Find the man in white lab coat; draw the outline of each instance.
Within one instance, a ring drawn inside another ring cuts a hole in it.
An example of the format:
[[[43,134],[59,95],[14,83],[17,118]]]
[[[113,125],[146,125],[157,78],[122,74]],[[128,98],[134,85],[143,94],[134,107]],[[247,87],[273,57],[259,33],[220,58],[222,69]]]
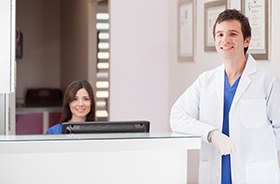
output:
[[[173,106],[171,111],[170,120],[171,127],[173,131],[200,135],[203,139],[200,154],[199,182],[204,184],[209,183],[213,184],[222,183],[250,183],[254,184],[259,183],[280,183],[279,176],[279,169],[277,155],[277,151],[280,146],[279,142],[280,138],[280,82],[278,78],[270,72],[258,65],[251,55],[246,54],[251,38],[251,28],[248,19],[238,11],[234,9],[229,9],[220,13],[214,25],[213,31],[216,49],[223,60],[223,64],[215,69],[203,73],[198,78],[179,98]]]

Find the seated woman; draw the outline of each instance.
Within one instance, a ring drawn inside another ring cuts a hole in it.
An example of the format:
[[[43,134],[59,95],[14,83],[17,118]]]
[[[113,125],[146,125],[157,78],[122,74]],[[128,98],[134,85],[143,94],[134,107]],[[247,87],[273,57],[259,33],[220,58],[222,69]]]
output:
[[[71,83],[67,88],[65,92],[62,109],[62,112],[60,121],[57,125],[53,126],[47,130],[46,134],[61,134],[62,132],[62,127],[61,123],[64,122],[77,122],[94,121],[95,119],[95,102],[94,97],[93,90],[91,86],[88,81],[84,80],[79,80]]]

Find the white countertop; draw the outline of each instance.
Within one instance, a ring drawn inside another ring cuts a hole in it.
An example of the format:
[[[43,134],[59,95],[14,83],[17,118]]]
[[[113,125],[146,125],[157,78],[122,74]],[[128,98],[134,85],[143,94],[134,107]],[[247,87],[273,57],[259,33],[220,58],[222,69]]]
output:
[[[9,142],[30,141],[61,141],[61,140],[65,141],[70,140],[68,141],[79,140],[103,140],[124,139],[159,139],[190,138],[201,138],[198,136],[187,134],[172,132],[165,132],[163,133],[106,133],[98,134],[100,133],[94,134],[71,134],[49,135],[7,135],[5,136],[1,135],[0,138],[0,142]]]

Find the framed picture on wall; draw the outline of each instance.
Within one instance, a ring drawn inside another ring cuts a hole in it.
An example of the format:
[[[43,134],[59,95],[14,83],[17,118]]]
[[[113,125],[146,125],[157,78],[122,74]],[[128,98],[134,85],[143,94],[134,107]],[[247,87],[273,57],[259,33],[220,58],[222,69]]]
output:
[[[204,4],[204,51],[208,52],[212,52],[216,50],[215,47],[214,39],[213,34],[213,26],[215,22],[218,15],[227,8],[227,0],[218,0],[220,1],[209,2]]]
[[[178,34],[178,41],[177,39],[178,46],[177,50],[178,54],[178,61],[193,61],[194,59],[195,38],[195,15],[194,0],[179,0],[178,3],[178,21],[177,26]]]
[[[244,14],[244,15],[248,17],[251,27],[252,32],[250,45],[248,50],[249,54],[250,52],[256,60],[269,60],[270,50],[270,41],[269,43],[270,37],[270,0],[241,0],[241,10]]]

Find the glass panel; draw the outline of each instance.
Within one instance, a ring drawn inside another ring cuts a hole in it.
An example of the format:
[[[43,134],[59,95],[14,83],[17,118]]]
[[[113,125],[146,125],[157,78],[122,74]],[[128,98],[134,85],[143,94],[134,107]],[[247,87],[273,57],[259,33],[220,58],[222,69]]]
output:
[[[99,88],[108,88],[109,86],[109,82],[107,81],[100,81],[96,82],[96,87]]]
[[[109,52],[98,52],[98,59],[109,59]]]
[[[98,38],[101,39],[109,39],[110,38],[109,33],[106,33],[102,32],[98,34]]]
[[[96,106],[99,108],[105,108],[107,104],[106,101],[96,101]]]
[[[107,42],[101,42],[98,44],[98,48],[101,49],[109,49],[109,43]]]
[[[108,98],[109,96],[109,92],[107,91],[97,91],[96,93],[96,97],[99,98]]]
[[[107,72],[98,72],[97,74],[97,78],[108,78],[109,77],[109,73]]]
[[[109,67],[109,63],[98,63],[97,66],[98,69],[108,69]]]
[[[109,20],[109,14],[107,13],[97,13],[96,15],[96,19],[101,20]]]
[[[4,136],[0,136],[0,142],[8,142],[29,141],[33,141],[31,142],[38,141],[61,140],[69,140],[67,141],[76,140],[85,140],[90,139],[88,140],[93,140],[98,139],[96,140],[103,139],[121,139],[119,138],[132,139],[137,138],[137,139],[141,138],[142,139],[149,139],[168,138],[166,139],[175,138],[199,138],[199,136],[189,135],[190,134],[176,133],[172,133],[168,132],[170,133],[137,133],[117,134],[74,134],[46,135],[30,135],[22,136],[24,135],[19,136],[11,135]]]
[[[108,30],[109,28],[109,23],[97,23],[96,26],[97,30]]]
[[[108,117],[108,112],[105,110],[97,110],[96,112],[96,116],[99,117]]]

